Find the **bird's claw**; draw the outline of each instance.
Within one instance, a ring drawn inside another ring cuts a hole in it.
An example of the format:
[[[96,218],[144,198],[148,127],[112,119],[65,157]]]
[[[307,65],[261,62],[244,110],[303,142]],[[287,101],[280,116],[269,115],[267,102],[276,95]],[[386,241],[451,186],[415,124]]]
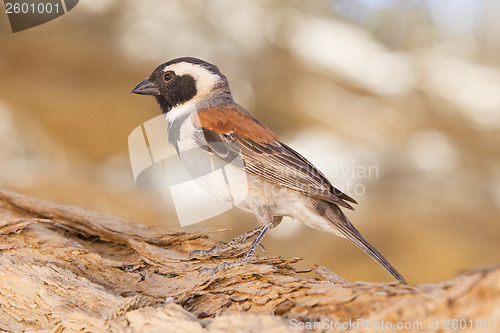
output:
[[[217,247],[215,246],[208,250],[195,250],[191,252],[188,256],[188,259],[206,259],[214,257],[216,257],[226,250],[239,248],[238,247],[240,246],[233,244],[227,244],[230,246],[225,246]],[[259,244],[259,245],[265,254],[266,250],[263,244]]]
[[[193,258],[200,259],[209,258],[214,257],[220,254],[222,251],[221,247],[217,247],[215,246],[208,250],[195,250],[191,252],[188,256],[188,259],[195,259]]]
[[[200,270],[200,273],[209,273],[213,274],[232,268],[236,267],[241,266],[248,263],[250,259],[240,259],[242,260],[224,262],[214,268],[204,268]]]

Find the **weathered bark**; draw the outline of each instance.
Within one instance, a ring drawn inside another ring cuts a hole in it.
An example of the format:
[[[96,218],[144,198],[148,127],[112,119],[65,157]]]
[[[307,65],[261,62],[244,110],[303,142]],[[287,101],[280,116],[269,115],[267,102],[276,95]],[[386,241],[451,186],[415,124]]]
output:
[[[256,258],[252,264],[212,274],[199,271],[203,268],[214,268],[222,259],[188,260],[187,255],[195,249],[207,249],[220,243],[201,233],[170,232],[159,227],[147,227],[77,207],[56,205],[0,189],[0,331],[18,331],[161,332],[298,332],[298,321],[327,323],[337,331],[343,331],[340,324],[365,319],[352,332],[381,332],[379,325],[401,322],[422,324],[422,332],[435,331],[428,326],[438,321],[439,328],[443,329],[447,319],[473,319],[464,331],[474,331],[477,319],[488,319],[500,329],[500,268],[494,267],[463,273],[445,282],[412,286],[395,284],[347,283],[323,267],[316,267],[317,278],[309,278],[294,269],[295,258]],[[225,253],[224,258],[242,255],[244,248]]]

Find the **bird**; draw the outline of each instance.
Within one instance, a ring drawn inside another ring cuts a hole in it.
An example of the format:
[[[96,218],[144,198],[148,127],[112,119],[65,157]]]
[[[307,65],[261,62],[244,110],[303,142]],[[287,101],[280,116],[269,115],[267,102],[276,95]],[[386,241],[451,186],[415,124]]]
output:
[[[355,200],[333,186],[323,173],[304,157],[279,139],[273,132],[244,108],[235,102],[226,76],[215,65],[195,57],[181,57],[166,62],[158,66],[149,76],[134,87],[131,93],[154,96],[166,121],[168,140],[175,148],[181,160],[195,170],[203,157],[185,153],[195,149],[212,159],[230,166],[229,173],[242,173],[244,177],[234,177],[236,184],[228,184],[233,188],[244,188],[244,196],[238,200],[237,207],[254,214],[257,218],[259,226],[224,245],[204,251],[196,250],[189,257],[213,256],[230,247],[255,237],[247,251],[239,261],[225,262],[216,270],[223,270],[235,266],[249,263],[267,231],[279,225],[285,216],[298,220],[310,227],[348,239],[382,266],[401,284],[408,284],[403,277],[376,248],[366,240],[345,215],[342,209],[354,210],[352,204],[358,204]],[[208,180],[202,186],[211,194],[226,202],[235,202],[221,184]]]

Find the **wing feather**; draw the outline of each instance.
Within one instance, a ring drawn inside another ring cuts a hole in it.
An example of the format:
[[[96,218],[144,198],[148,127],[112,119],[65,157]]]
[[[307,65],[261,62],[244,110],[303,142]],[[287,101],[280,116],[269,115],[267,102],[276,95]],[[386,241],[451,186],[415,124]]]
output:
[[[268,181],[322,200],[330,202],[349,209],[354,209],[348,202],[356,203],[356,201],[333,186],[324,175],[305,158],[288,146],[280,141],[269,129],[259,122],[241,107],[235,105],[230,107],[224,106],[202,110],[198,113],[199,117],[198,123],[199,129],[195,135],[198,143],[212,153],[229,162],[228,156],[234,156],[241,153],[244,163],[244,168],[248,173]]]

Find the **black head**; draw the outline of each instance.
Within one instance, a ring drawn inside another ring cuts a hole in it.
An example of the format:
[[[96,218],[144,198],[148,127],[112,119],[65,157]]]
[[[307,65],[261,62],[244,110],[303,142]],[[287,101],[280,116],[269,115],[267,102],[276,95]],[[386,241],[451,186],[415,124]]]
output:
[[[132,91],[132,93],[155,96],[162,109],[163,114],[167,112],[174,107],[203,96],[220,91],[230,92],[226,78],[217,67],[200,59],[188,57],[184,57],[171,60],[157,67],[150,76],[138,84]]]

